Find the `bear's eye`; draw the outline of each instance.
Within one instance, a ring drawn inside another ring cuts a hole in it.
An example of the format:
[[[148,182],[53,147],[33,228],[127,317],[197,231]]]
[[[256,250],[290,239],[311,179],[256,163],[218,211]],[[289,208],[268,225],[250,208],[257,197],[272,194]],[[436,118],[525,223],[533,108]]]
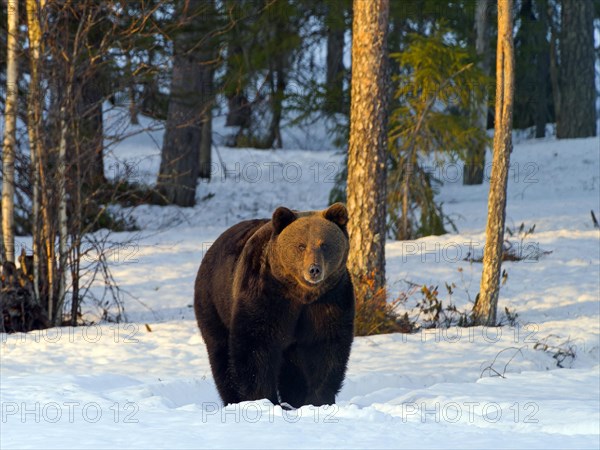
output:
[[[305,251],[306,247],[304,244],[300,244],[299,243],[298,248],[300,251]]]

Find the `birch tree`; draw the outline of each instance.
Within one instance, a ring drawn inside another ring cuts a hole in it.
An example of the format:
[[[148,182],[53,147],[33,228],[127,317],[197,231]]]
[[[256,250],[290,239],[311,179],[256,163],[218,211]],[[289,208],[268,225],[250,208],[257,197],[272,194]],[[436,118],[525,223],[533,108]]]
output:
[[[512,16],[513,0],[498,0],[498,32],[496,66],[496,90],[494,149],[488,201],[488,211],[486,231],[486,240],[483,259],[483,267],[480,290],[473,309],[473,320],[476,325],[495,326],[501,268],[503,238],[505,222],[506,196],[510,155],[512,148],[512,122],[514,91],[514,65],[513,20]]]
[[[18,0],[8,0],[7,23],[8,32],[7,43],[7,63],[5,117],[5,124],[3,145],[2,170],[2,219],[3,251],[5,260],[9,262],[15,262],[14,240],[14,201],[15,187],[14,183],[15,165],[16,125],[18,102],[18,20],[19,16],[18,9]]]

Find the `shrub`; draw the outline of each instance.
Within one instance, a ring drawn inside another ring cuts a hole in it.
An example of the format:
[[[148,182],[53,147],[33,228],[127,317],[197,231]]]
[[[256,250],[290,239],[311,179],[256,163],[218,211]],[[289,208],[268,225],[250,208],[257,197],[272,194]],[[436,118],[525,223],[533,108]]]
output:
[[[371,298],[367,298],[359,296],[356,300],[355,329],[355,336],[362,336],[399,332],[402,333],[409,333],[414,331],[414,323],[409,320],[408,313],[400,314],[397,310],[400,305],[406,302],[408,295],[403,293],[397,298],[389,302],[386,288],[380,288]],[[370,276],[364,276],[362,282],[373,285],[374,281],[374,277]]]

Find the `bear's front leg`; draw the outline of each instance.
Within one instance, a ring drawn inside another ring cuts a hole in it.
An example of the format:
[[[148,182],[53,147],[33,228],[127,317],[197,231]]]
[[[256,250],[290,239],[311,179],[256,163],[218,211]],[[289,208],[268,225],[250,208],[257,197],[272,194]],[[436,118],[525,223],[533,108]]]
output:
[[[256,400],[266,398],[274,404],[278,404],[277,385],[277,376],[281,362],[282,351],[277,344],[275,325],[262,319],[256,320],[256,315],[242,308],[238,308],[232,320],[229,339],[230,357],[230,367],[233,380],[239,391],[241,401]]]
[[[298,351],[307,380],[307,393],[304,403],[316,406],[335,403],[335,397],[341,389],[345,375],[350,354],[353,338],[354,316],[354,298],[351,284],[346,284],[337,291],[331,292],[329,297],[308,307],[303,317],[303,328],[305,332],[298,343]]]
[[[342,386],[346,371],[349,358],[352,340],[352,336],[340,336],[337,340],[328,340],[316,342],[311,345],[302,346],[299,350],[302,354],[305,363],[308,385],[308,392],[303,404],[317,406],[335,404],[335,398]]]

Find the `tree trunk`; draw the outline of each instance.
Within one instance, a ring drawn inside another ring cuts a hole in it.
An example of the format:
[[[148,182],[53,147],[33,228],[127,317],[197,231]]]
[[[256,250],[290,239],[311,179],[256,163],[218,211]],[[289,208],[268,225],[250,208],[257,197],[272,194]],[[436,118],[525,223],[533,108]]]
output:
[[[103,66],[103,43],[105,30],[99,18],[107,14],[102,2],[81,1],[60,7],[57,3],[50,3],[49,7],[60,8],[55,15],[60,30],[58,47],[54,50],[57,54],[53,55],[62,63],[57,66],[60,92],[57,97],[56,114],[57,120],[55,126],[60,140],[62,125],[61,106],[68,105],[69,123],[66,158],[71,173],[67,176],[72,179],[77,171],[81,177],[80,185],[88,204],[87,217],[93,217],[98,213],[94,198],[107,181],[104,174],[103,154],[104,144],[103,101],[105,97],[106,84]],[[59,48],[68,55],[68,59],[62,59]]]
[[[14,237],[14,197],[15,191],[14,178],[16,143],[16,124],[18,108],[18,58],[19,46],[18,39],[19,35],[18,24],[19,20],[18,5],[18,0],[8,0],[7,25],[8,30],[7,45],[6,92],[4,135],[2,165],[2,235],[3,239],[2,246],[5,261],[15,263]]]
[[[574,138],[596,136],[596,115],[595,104],[596,98],[594,66],[595,62],[593,29],[594,11],[592,0],[562,0],[560,34],[559,70],[560,110],[557,116],[556,132],[557,138]]]
[[[479,58],[479,66],[486,75],[489,74],[489,59],[488,55],[489,43],[487,20],[488,11],[491,6],[491,0],[477,0],[475,15],[475,22],[476,42],[475,40],[476,53]],[[467,149],[467,156],[464,167],[463,174],[463,185],[475,185],[482,184],[484,174],[486,145],[474,144],[474,146]],[[487,130],[488,102],[487,91],[480,105],[477,105],[478,111],[478,126],[483,130]]]
[[[515,39],[515,84],[514,127],[523,129],[535,126],[535,138],[544,137],[545,133],[545,126],[550,117],[548,113],[551,96],[549,85],[550,74],[549,69],[550,63],[549,56],[550,52],[547,38],[548,28],[546,17],[547,0],[522,0],[519,15],[520,24]]]
[[[559,36],[558,24],[557,23],[554,2],[550,1],[547,6],[547,13],[546,18],[548,22],[550,31],[549,54],[550,63],[549,66],[551,87],[552,89],[552,97],[554,109],[554,119],[557,124],[563,120],[560,118],[561,108],[561,92],[559,80],[559,67],[558,58]]]
[[[93,194],[107,182],[104,173],[103,153],[104,143],[103,120],[103,102],[104,96],[99,69],[90,64],[85,73],[85,79],[81,81],[82,85],[75,88],[75,93],[79,91],[81,95],[66,101],[75,101],[77,112],[75,118],[78,122],[78,142],[74,144],[80,146],[80,152],[78,162],[80,166],[81,186],[85,194]],[[96,213],[95,209],[92,214]]]
[[[214,12],[214,0],[209,0],[192,3],[199,6],[193,9],[190,2],[181,0],[178,5],[178,17],[182,18],[183,23],[174,38],[174,58],[166,130],[164,135],[160,169],[158,180],[158,189],[166,202],[184,206],[194,206],[199,167],[203,122],[212,103],[212,93],[210,87],[212,83],[214,51],[209,34]]]
[[[325,101],[324,110],[327,113],[339,113],[343,112],[343,93],[344,71],[343,56],[344,58],[344,37],[345,33],[344,22],[344,11],[339,8],[344,5],[340,0],[337,0],[328,2],[326,20],[326,37],[327,41]]]
[[[512,120],[514,93],[514,64],[513,21],[512,14],[513,0],[498,0],[498,36],[496,70],[497,84],[496,98],[494,148],[488,203],[488,213],[486,231],[486,241],[483,259],[483,266],[480,291],[475,302],[473,310],[473,318],[476,325],[495,326],[501,268],[503,236],[504,232],[506,200],[506,193],[510,160],[510,154],[512,150]]]
[[[546,18],[547,0],[537,0],[538,12],[538,18],[535,23],[534,35],[535,61],[537,69],[537,82],[535,86],[535,99],[534,122],[536,131],[534,136],[537,138],[545,137],[546,127],[549,117],[548,111],[551,97],[550,84],[550,47],[547,39],[548,29],[548,24]]]
[[[211,99],[206,105],[203,110],[201,137],[199,156],[199,171],[198,175],[200,178],[210,180],[211,176],[212,148],[212,108],[213,104],[212,100],[215,96],[214,89],[214,66],[210,64],[206,66],[207,75],[206,73],[206,95]]]
[[[271,86],[271,119],[267,136],[261,147],[266,148],[282,148],[282,139],[280,127],[281,117],[282,119],[283,100],[285,96],[286,82],[286,76],[287,76],[284,59],[286,58],[286,55],[280,55],[276,57],[275,68],[271,70],[270,80]]]
[[[252,109],[249,101],[243,91],[232,94],[228,99],[228,109],[225,126],[237,126],[241,129],[245,129],[250,127]]]
[[[61,125],[58,161],[58,213],[59,235],[59,273],[57,303],[55,317],[50,319],[55,326],[61,326],[62,322],[62,315],[67,283],[67,239],[68,235],[67,222],[67,204],[66,183],[67,163],[66,159],[67,141],[67,125],[66,108],[63,106],[61,110],[60,126]],[[70,98],[70,92],[67,92],[67,98]]]
[[[201,141],[199,155],[199,178],[210,180],[211,176],[212,148],[212,109],[208,107],[203,119]]]
[[[27,105],[27,125],[29,141],[31,165],[32,201],[32,241],[33,263],[33,280],[34,294],[36,302],[40,302],[40,263],[41,259],[40,214],[40,203],[38,162],[39,146],[41,145],[40,136],[41,113],[42,109],[40,91],[40,60],[42,32],[41,27],[41,11],[45,6],[45,0],[39,2],[35,0],[26,0],[28,34],[30,50],[30,78],[29,93]]]
[[[71,314],[71,326],[77,326],[78,321],[79,305],[79,283],[80,263],[81,259],[80,246],[80,242],[78,242],[74,245],[73,254],[73,258],[71,266],[72,293]]]
[[[226,83],[234,86],[234,89],[227,93],[228,103],[228,107],[225,126],[230,127],[240,127],[240,130],[249,128],[251,116],[251,106],[245,94],[240,77],[237,66],[244,57],[243,50],[237,42],[240,38],[235,28],[230,32],[231,38],[234,42],[230,42],[228,46],[227,57],[228,61],[227,64]]]
[[[347,201],[349,213],[350,252],[348,266],[354,280],[357,296],[367,300],[385,288],[386,187],[387,115],[388,106],[389,82],[387,47],[387,35],[389,8],[389,0],[354,0],[352,52],[352,74],[349,151],[348,162]]]

